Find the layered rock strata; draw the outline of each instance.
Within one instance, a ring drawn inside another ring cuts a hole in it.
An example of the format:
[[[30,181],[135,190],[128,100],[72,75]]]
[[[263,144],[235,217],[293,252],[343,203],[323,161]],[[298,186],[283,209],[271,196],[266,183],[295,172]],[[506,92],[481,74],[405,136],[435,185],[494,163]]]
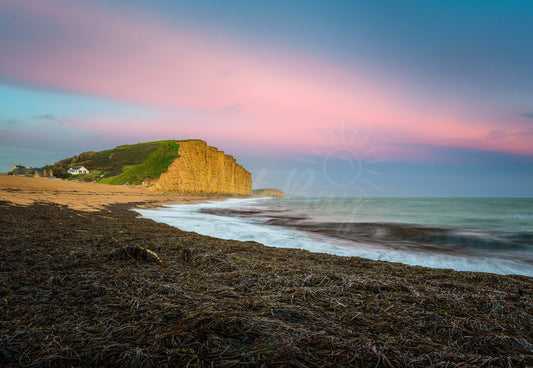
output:
[[[228,155],[214,147],[207,146],[206,142],[201,140],[179,141],[179,157],[172,162],[165,173],[152,183],[152,189],[156,191],[174,193],[185,195],[221,195],[250,196],[252,183],[250,173],[239,164],[232,156]]]

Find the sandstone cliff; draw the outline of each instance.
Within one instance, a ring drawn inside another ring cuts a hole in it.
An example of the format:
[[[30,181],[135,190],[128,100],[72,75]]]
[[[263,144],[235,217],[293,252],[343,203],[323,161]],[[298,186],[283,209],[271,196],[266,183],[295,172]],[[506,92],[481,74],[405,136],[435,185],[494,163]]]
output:
[[[152,182],[151,190],[190,195],[229,195],[248,196],[252,195],[251,186],[251,174],[240,165],[236,161],[232,156],[228,155],[214,147],[207,146],[206,142],[199,140],[179,141],[179,157],[172,162],[166,172]]]
[[[254,196],[265,197],[284,197],[285,193],[284,192],[277,189],[269,188],[265,188],[267,189],[257,189],[253,190],[253,194]]]

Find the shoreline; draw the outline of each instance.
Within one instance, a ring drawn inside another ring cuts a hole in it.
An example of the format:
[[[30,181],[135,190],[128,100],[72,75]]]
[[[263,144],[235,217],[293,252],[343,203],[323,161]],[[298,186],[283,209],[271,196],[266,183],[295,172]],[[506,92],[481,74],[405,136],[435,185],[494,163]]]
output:
[[[525,243],[522,247],[521,241],[528,241],[527,234],[515,229],[496,230],[493,226],[487,227],[471,225],[468,229],[450,224],[418,224],[411,219],[401,222],[389,222],[377,219],[373,222],[365,222],[365,212],[370,213],[377,208],[385,209],[399,205],[389,201],[374,202],[369,199],[364,211],[358,213],[358,220],[343,212],[345,222],[335,221],[342,212],[331,208],[337,204],[323,200],[323,205],[313,209],[315,199],[308,200],[313,204],[308,207],[304,199],[278,203],[274,197],[265,202],[252,199],[232,199],[227,202],[207,202],[190,205],[178,205],[160,209],[136,210],[145,218],[175,226],[184,231],[195,231],[202,235],[242,241],[252,240],[273,247],[303,249],[318,253],[325,253],[342,256],[349,256],[435,268],[501,274],[515,274],[533,277],[533,259]],[[460,224],[465,215],[457,215],[455,223]],[[524,226],[513,221],[513,226]],[[334,212],[337,218],[329,217]],[[496,210],[500,204],[494,203]]]
[[[185,232],[170,226],[139,217],[133,210],[138,204],[163,205],[164,198],[123,188],[101,188],[100,192],[85,183],[75,187],[51,190],[20,186],[0,187],[0,241],[3,255],[0,259],[0,316],[0,364],[11,366],[75,365],[80,366],[220,366],[224,365],[245,366],[411,366],[415,367],[455,365],[533,366],[533,279],[525,276],[501,275],[427,268],[352,257],[343,257],[285,248],[270,248],[258,243],[226,240]],[[125,251],[144,248],[155,252],[163,264],[141,254]],[[83,201],[82,205],[69,202],[68,196]],[[29,203],[16,202],[26,197]],[[104,203],[111,196],[114,203]]]

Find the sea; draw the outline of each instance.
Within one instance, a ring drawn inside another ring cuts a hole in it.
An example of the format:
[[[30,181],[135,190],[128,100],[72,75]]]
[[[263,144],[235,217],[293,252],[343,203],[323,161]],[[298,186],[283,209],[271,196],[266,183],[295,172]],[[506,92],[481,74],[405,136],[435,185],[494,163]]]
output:
[[[258,242],[270,247],[296,248],[316,252],[386,261],[437,268],[501,274],[517,274],[533,277],[533,198],[307,198],[285,197],[281,198],[263,198],[231,199],[184,205],[168,205],[155,209],[137,209],[141,216],[188,231],[219,238]]]

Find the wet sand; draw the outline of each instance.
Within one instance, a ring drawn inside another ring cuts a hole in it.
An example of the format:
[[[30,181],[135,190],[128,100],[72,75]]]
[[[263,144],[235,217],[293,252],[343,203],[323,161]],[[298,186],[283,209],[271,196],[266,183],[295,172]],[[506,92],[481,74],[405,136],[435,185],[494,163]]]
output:
[[[533,366],[533,278],[441,270],[314,253],[292,249],[269,248],[257,243],[223,240],[181,231],[167,225],[140,218],[131,208],[193,199],[147,192],[141,188],[120,187],[42,179],[0,177],[0,366],[122,366],[145,367],[177,366],[292,367],[429,367],[460,366],[522,367]],[[162,262],[154,261],[144,249],[154,251]]]

